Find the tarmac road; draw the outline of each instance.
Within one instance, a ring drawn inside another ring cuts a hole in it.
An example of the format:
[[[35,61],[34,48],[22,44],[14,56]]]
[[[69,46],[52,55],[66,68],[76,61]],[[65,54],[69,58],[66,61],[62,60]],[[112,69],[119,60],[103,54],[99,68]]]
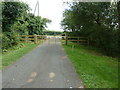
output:
[[[19,60],[13,64],[9,65],[6,69],[2,71],[2,84],[3,88],[83,88],[82,82],[79,78],[72,64],[66,55],[65,51],[64,50],[61,45],[60,41],[57,38],[55,41],[55,38],[51,38],[51,39],[40,45],[24,56]]]

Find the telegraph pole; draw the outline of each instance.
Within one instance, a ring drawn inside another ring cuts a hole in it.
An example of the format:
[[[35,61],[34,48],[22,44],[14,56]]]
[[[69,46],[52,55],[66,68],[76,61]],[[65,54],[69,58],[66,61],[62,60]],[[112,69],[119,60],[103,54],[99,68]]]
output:
[[[37,8],[38,11],[38,15],[36,16],[39,16],[39,0],[38,0],[35,7],[34,12],[34,16]],[[40,26],[39,24],[38,29],[40,32]]]
[[[37,1],[38,5],[38,17],[39,15],[39,0]],[[38,28],[40,32],[40,24],[38,27]]]
[[[38,6],[38,17],[39,15],[39,0],[38,0],[35,7],[34,11],[34,15]]]
[[[34,16],[36,11],[37,5],[38,3],[37,2],[34,10]]]
[[[39,0],[37,1],[38,5],[38,17],[39,15]]]

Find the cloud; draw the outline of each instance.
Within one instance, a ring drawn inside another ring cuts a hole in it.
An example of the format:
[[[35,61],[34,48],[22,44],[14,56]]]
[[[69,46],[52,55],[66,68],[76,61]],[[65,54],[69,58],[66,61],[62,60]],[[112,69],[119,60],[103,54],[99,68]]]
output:
[[[63,31],[61,28],[60,23],[62,18],[62,14],[64,9],[63,5],[63,1],[61,0],[39,0],[39,14],[41,16],[52,20],[52,23],[48,25],[48,29],[51,30],[56,30]],[[29,4],[29,5],[32,10],[31,12],[34,13],[35,6],[37,2],[37,0],[21,0],[23,1]],[[36,9],[35,15],[38,15],[38,10],[37,12],[38,9]]]

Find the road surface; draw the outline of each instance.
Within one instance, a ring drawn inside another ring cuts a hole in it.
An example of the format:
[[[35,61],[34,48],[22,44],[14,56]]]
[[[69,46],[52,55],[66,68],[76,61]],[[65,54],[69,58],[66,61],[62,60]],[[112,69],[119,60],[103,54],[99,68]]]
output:
[[[53,38],[49,40],[48,40],[44,43],[40,45],[24,56],[19,60],[13,64],[9,65],[2,73],[2,84],[3,88],[83,88],[82,82],[79,78],[72,64],[66,55],[66,54],[60,43],[61,42],[57,39]]]

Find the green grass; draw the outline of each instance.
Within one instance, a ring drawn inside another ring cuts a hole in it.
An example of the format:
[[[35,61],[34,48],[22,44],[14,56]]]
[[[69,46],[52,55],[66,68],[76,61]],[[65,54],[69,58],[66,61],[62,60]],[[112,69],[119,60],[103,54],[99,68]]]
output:
[[[87,46],[79,45],[75,44],[71,42],[70,41],[68,45],[63,45],[64,48],[68,56],[72,62],[80,78],[83,82],[86,88],[118,88],[118,63],[116,58],[113,58],[105,56],[102,54],[96,51],[100,51],[95,48]],[[72,45],[74,45],[74,48],[75,46],[73,53],[71,49]]]
[[[15,46],[15,47],[10,49],[6,52],[2,54],[2,67],[0,67],[0,69],[3,69],[10,64],[11,64],[27,53],[37,46],[36,44],[32,43],[20,43],[19,45]]]

